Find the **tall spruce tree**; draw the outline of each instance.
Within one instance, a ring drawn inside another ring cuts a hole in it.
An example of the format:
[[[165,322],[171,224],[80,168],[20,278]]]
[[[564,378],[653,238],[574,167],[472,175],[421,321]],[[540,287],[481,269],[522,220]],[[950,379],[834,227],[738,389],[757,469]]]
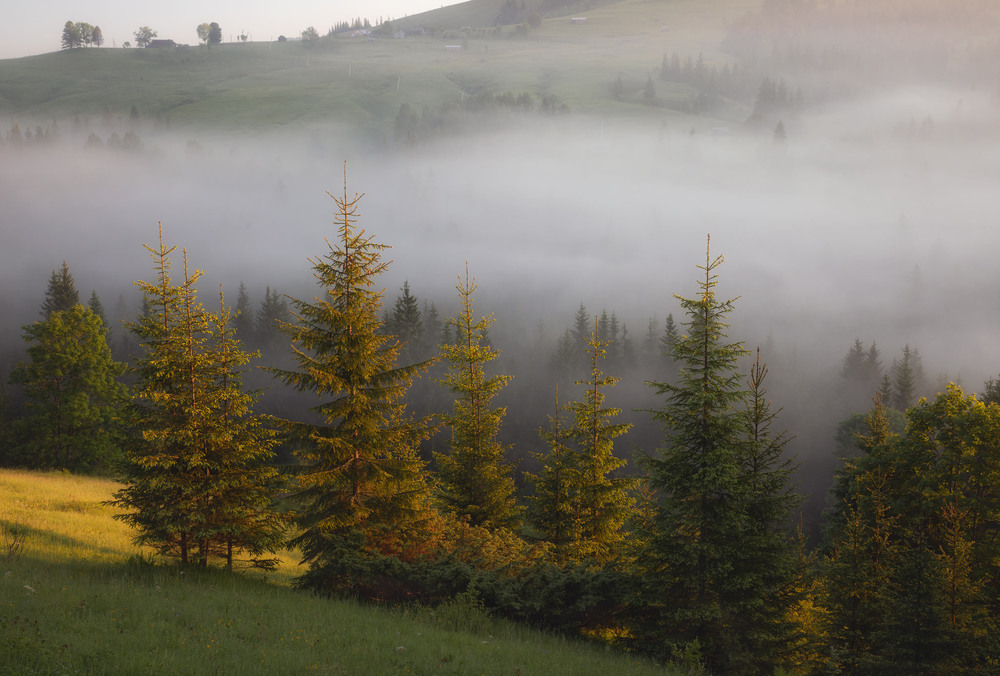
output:
[[[170,255],[175,249],[164,247],[161,227],[159,248],[146,247],[154,259],[157,282],[136,282],[144,294],[146,311],[126,326],[141,340],[143,351],[132,368],[138,380],[134,388],[132,424],[137,433],[128,450],[124,469],[126,485],[116,493],[112,504],[127,510],[116,517],[138,530],[135,542],[154,546],[163,555],[177,557],[182,564],[195,563],[206,567],[210,560],[222,559],[230,569],[239,555],[246,554],[251,565],[271,569],[277,560],[263,555],[275,551],[283,542],[283,520],[273,511],[273,500],[280,482],[276,470],[265,463],[273,457],[274,434],[249,412],[255,396],[243,390],[239,371],[251,358],[239,345],[229,325],[231,318],[225,307],[217,314],[208,312],[196,299],[196,283],[202,273],[189,274],[185,252],[183,283],[174,286],[170,277]]]
[[[748,353],[741,343],[728,343],[726,318],[735,300],[720,300],[715,293],[722,256],[712,258],[708,246],[698,298],[677,297],[686,313],[688,334],[677,339],[671,354],[680,367],[677,383],[649,383],[666,402],[652,416],[665,424],[667,445],[657,456],[646,458],[650,479],[659,497],[653,530],[639,559],[642,574],[638,604],[642,619],[635,624],[636,636],[646,648],[667,657],[677,652],[700,655],[710,671],[721,673],[754,673],[773,656],[758,634],[762,627],[748,625],[743,617],[760,615],[762,605],[774,601],[775,589],[760,573],[771,561],[766,533],[748,554],[745,540],[769,516],[766,497],[765,476],[753,479],[752,457],[767,458],[775,441],[748,438],[748,404],[753,408],[752,394],[742,388],[737,362]],[[770,491],[786,492],[780,481]]]
[[[288,423],[288,428],[303,444],[297,453],[303,466],[294,492],[300,533],[292,541],[310,568],[298,584],[328,590],[349,588],[352,583],[351,570],[373,556],[388,555],[406,557],[421,546],[429,512],[430,494],[423,465],[414,447],[429,435],[429,422],[408,418],[402,400],[414,377],[428,364],[398,366],[396,362],[400,347],[396,339],[379,331],[383,292],[375,289],[376,280],[389,266],[381,257],[386,248],[356,226],[361,195],[347,197],[346,164],[343,198],[330,195],[336,205],[337,241],[322,258],[310,259],[322,293],[311,302],[292,298],[294,322],[282,326],[291,341],[296,370],[272,370],[277,377],[299,390],[315,392],[323,401],[313,409],[322,419],[322,424]]]
[[[791,647],[801,630],[789,617],[791,607],[797,600],[794,588],[797,558],[796,542],[791,529],[791,513],[802,499],[792,491],[792,477],[796,465],[784,454],[789,439],[785,432],[772,429],[780,411],[772,410],[765,386],[768,369],[761,361],[759,347],[746,379],[747,395],[744,412],[744,445],[741,450],[740,497],[744,500],[745,528],[740,540],[742,557],[735,563],[732,576],[744,579],[747,594],[739,615],[737,629],[744,638],[752,669],[764,674],[773,671],[775,663],[789,660]]]
[[[466,267],[465,277],[457,285],[461,307],[459,316],[448,320],[454,329],[455,342],[440,347],[450,370],[440,382],[456,395],[452,413],[442,417],[452,430],[451,452],[434,454],[439,468],[440,498],[446,508],[469,519],[470,524],[490,528],[517,529],[520,525],[520,512],[516,498],[516,489],[510,465],[506,460],[504,448],[497,439],[506,408],[492,408],[492,402],[512,377],[505,375],[486,376],[485,366],[498,357],[500,353],[488,344],[486,333],[493,320],[492,314],[474,318],[473,297],[477,285]]]

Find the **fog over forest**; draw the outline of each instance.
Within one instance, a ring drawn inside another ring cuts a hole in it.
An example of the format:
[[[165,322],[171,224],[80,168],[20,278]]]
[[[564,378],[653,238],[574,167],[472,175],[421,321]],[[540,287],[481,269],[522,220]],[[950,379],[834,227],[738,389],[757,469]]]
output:
[[[691,294],[708,232],[717,252],[726,254],[722,291],[742,297],[734,321],[741,334],[771,335],[778,344],[811,354],[836,349],[857,336],[889,345],[908,340],[951,374],[979,375],[994,326],[990,304],[993,190],[1000,165],[983,147],[996,134],[983,124],[999,111],[992,92],[911,89],[788,124],[789,143],[776,147],[766,135],[690,135],[679,129],[621,129],[594,119],[543,121],[537,127],[439,142],[411,151],[372,152],[343,143],[310,141],[308,134],[258,140],[197,137],[201,152],[185,151],[185,140],[156,135],[150,143],[159,151],[135,157],[66,146],[2,157],[5,246],[0,254],[2,283],[39,292],[6,296],[5,316],[31,321],[49,273],[65,258],[83,290],[96,288],[107,306],[151,269],[141,244],[155,240],[157,221],[163,222],[167,240],[188,249],[191,265],[207,272],[206,282],[234,287],[242,279],[254,293],[267,283],[294,295],[311,284],[306,258],[323,252],[323,237],[331,234],[332,201],[323,192],[343,192],[343,160],[347,163],[349,193],[363,192],[361,225],[391,247],[392,268],[384,282],[391,293],[407,278],[418,295],[442,301],[467,259],[481,286],[482,302],[505,310],[498,327],[545,319],[558,334],[581,301],[592,309],[609,308],[636,329],[650,316],[675,310],[672,293]],[[925,137],[899,133],[898,125],[931,117],[935,126]]]
[[[48,277],[65,259],[84,298],[95,288],[112,318],[120,295],[134,314],[140,299],[131,281],[155,277],[144,243],[154,243],[160,221],[168,244],[179,246],[173,269],[181,271],[180,247],[187,248],[190,267],[206,271],[199,287],[201,301],[212,307],[219,282],[233,304],[241,280],[257,305],[267,285],[295,297],[311,297],[315,290],[308,258],[325,253],[324,237],[334,237],[333,202],[324,192],[342,193],[345,160],[349,193],[364,193],[359,224],[390,249],[391,268],[383,280],[389,307],[405,280],[420,301],[433,301],[444,317],[456,313],[455,284],[467,261],[478,282],[476,311],[497,313],[491,339],[511,363],[534,350],[534,359],[547,359],[582,302],[591,313],[615,312],[638,344],[651,317],[683,319],[674,295],[695,296],[708,233],[714,254],[725,254],[718,294],[739,299],[731,317],[732,337],[761,348],[770,368],[769,389],[804,469],[801,480],[820,502],[835,461],[834,426],[850,412],[834,403],[842,360],[855,339],[879,345],[886,368],[906,344],[919,349],[932,392],[949,378],[976,392],[1000,368],[996,206],[1000,155],[989,150],[1000,135],[1000,103],[992,78],[976,84],[901,84],[815,105],[786,122],[787,143],[774,143],[770,129],[745,130],[738,122],[721,129],[639,123],[630,126],[577,114],[526,121],[494,131],[428,140],[415,148],[373,147],[342,130],[292,130],[255,137],[140,129],[146,151],[134,155],[87,148],[66,121],[58,145],[0,154],[2,216],[0,362],[4,374],[20,355],[20,325],[36,320]],[[620,387],[642,392],[644,374],[633,374]],[[629,400],[654,408],[657,400],[647,391]]]

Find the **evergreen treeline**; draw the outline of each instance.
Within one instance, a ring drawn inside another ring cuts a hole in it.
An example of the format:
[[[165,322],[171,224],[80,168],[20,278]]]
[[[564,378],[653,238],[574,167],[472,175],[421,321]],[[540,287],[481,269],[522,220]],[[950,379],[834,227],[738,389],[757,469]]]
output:
[[[233,313],[220,293],[217,312],[197,301],[198,271],[189,271],[185,251],[180,281],[171,274],[173,246],[147,247],[153,261],[154,281],[139,281],[143,307],[115,339],[96,291],[84,307],[67,264],[52,272],[37,322],[24,327],[26,357],[9,376],[24,406],[0,408],[0,458],[5,464],[115,473],[123,482],[113,501],[142,542],[182,564],[272,567],[275,551],[289,543],[300,552],[308,570],[297,582],[304,589],[383,602],[436,604],[461,596],[498,615],[607,642],[712,673],[938,673],[987,672],[1000,656],[1000,498],[1000,386],[991,380],[982,401],[951,385],[930,400],[919,352],[909,345],[885,368],[878,346],[855,341],[842,361],[841,388],[863,413],[843,421],[838,435],[844,461],[835,476],[822,540],[810,545],[795,522],[798,505],[789,439],[767,394],[768,367],[756,352],[728,336],[735,301],[716,295],[723,258],[707,249],[696,295],[678,298],[680,318],[651,319],[640,341],[612,311],[591,315],[583,304],[547,356],[534,362],[555,387],[532,398],[541,412],[530,468],[516,467],[502,433],[510,411],[498,399],[520,379],[501,372],[502,354],[489,337],[494,318],[475,309],[476,282],[467,269],[456,286],[458,313],[442,321],[434,304],[420,306],[407,281],[389,309],[379,288],[385,246],[357,225],[358,196],[348,195],[334,197],[337,234],[311,263],[318,289],[311,299],[289,298],[268,287],[256,309],[241,283]],[[610,403],[618,374],[644,374],[655,405],[642,414],[660,426],[659,438],[629,463],[622,442],[635,432],[622,409]],[[267,353],[270,374],[309,397],[313,410],[261,417],[244,342]]]

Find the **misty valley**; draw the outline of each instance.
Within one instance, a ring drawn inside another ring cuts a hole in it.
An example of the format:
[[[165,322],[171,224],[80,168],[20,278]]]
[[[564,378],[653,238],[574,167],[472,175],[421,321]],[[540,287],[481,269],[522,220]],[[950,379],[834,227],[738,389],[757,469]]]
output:
[[[287,545],[300,563],[293,585],[308,591],[469,622],[502,618],[654,660],[672,673],[989,673],[1000,657],[1000,316],[995,187],[1000,181],[997,10],[985,2],[723,2],[701,11],[688,2],[624,2],[495,2],[506,21],[484,28],[444,7],[357,42],[338,26],[312,44],[245,45],[249,59],[291,64],[255,77],[285,78],[288,89],[255,100],[261,85],[250,73],[228,74],[215,99],[199,83],[179,103],[129,79],[143,96],[106,103],[78,92],[18,110],[14,93],[0,100],[0,234],[0,465],[113,478],[116,486],[103,503],[160,567],[280,570]],[[162,55],[114,53],[128,79],[145,71],[154,83],[217,57],[179,46]],[[0,562],[21,558],[13,517],[1,512]]]

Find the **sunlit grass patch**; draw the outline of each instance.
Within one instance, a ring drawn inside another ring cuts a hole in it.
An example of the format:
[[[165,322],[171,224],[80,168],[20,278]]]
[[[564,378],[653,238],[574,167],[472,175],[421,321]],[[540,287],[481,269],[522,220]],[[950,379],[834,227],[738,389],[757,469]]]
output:
[[[128,528],[112,518],[114,510],[104,504],[118,486],[115,481],[62,474],[0,470],[0,520],[6,528],[25,531],[25,548],[15,556],[0,556],[0,665],[17,665],[19,673],[294,674],[304,673],[531,674],[656,674],[664,671],[652,662],[618,654],[610,649],[546,634],[488,616],[472,599],[461,599],[436,609],[390,609],[319,597],[291,589],[289,583],[302,569],[287,552],[277,573],[247,572],[232,574],[220,569],[185,568],[157,561],[150,551],[133,546]]]

